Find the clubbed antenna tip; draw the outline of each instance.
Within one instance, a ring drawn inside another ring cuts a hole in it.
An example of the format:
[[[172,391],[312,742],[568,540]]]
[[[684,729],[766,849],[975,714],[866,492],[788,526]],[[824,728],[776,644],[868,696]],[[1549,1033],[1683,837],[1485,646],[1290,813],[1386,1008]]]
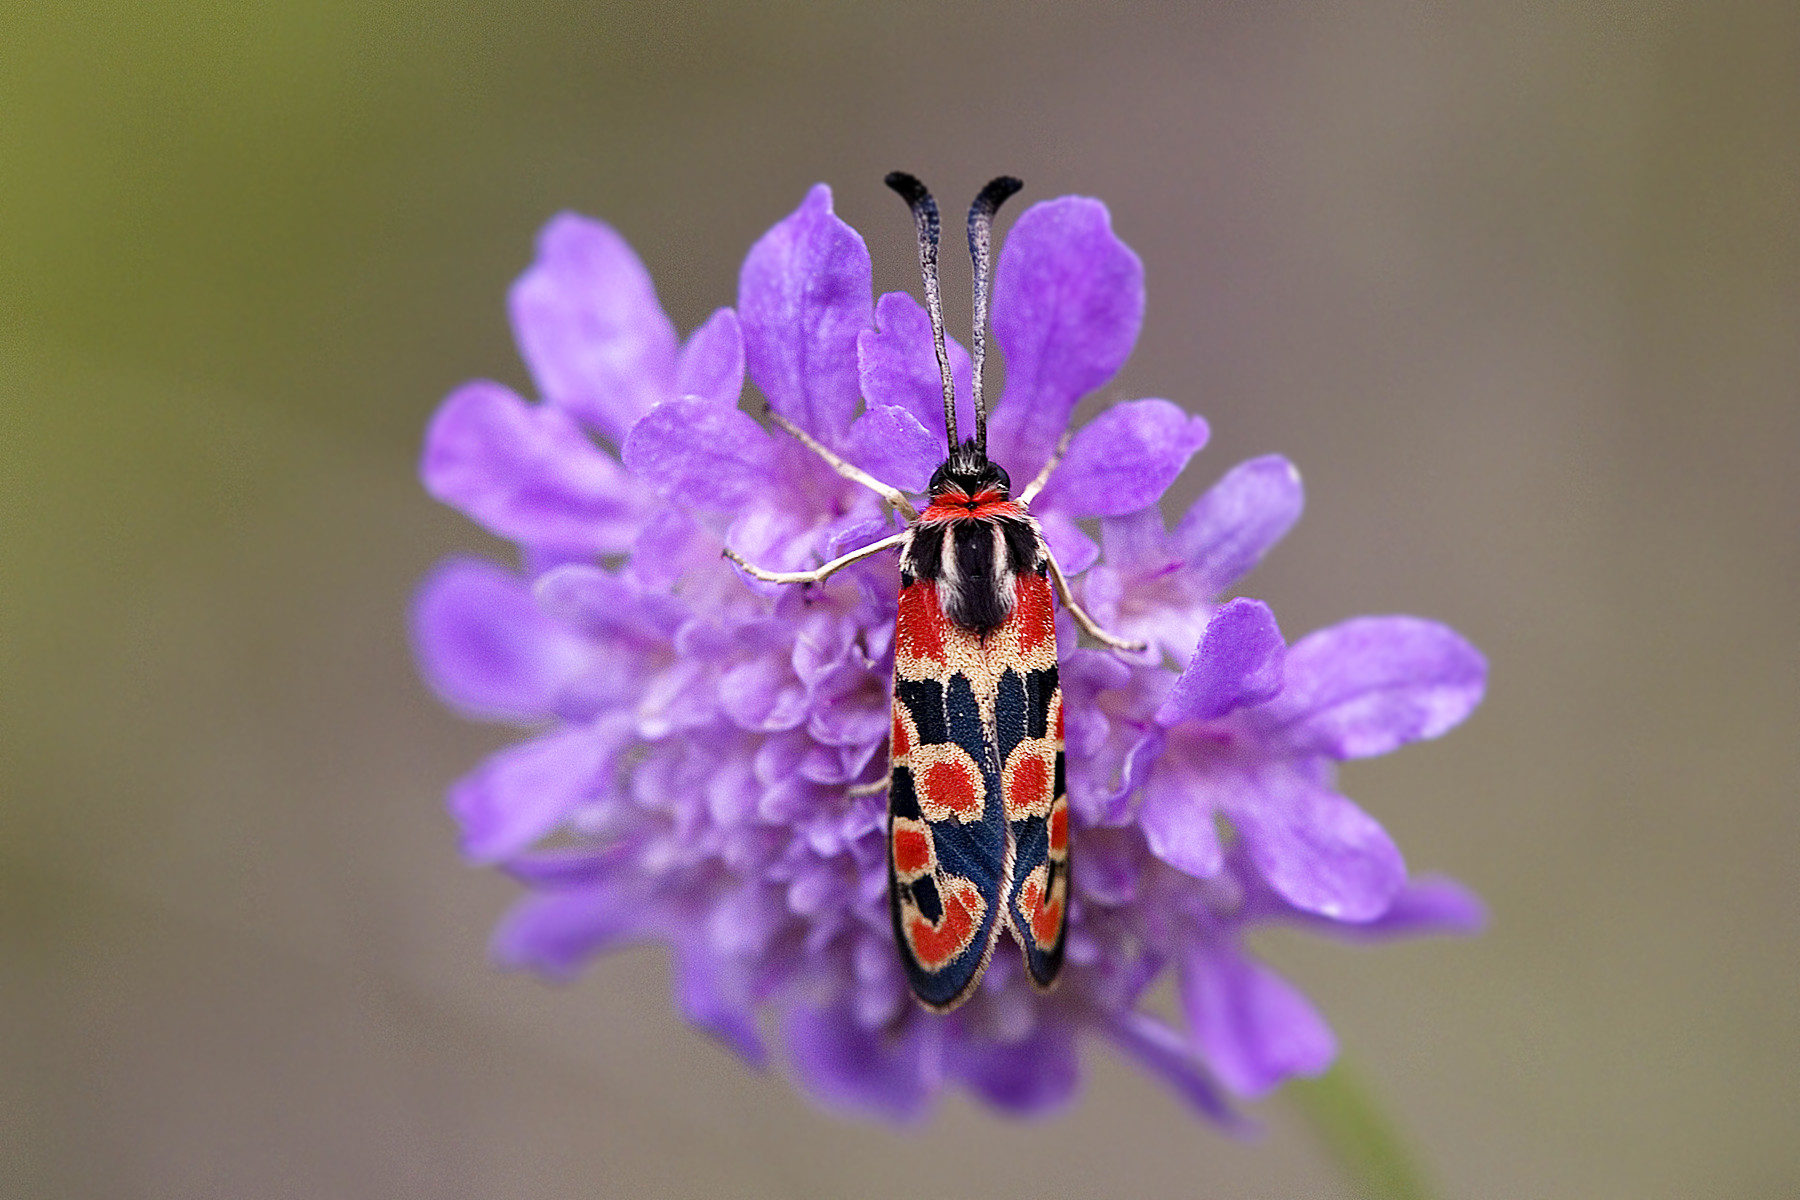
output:
[[[974,268],[974,322],[972,346],[973,387],[972,397],[976,423],[976,449],[984,458],[986,454],[986,412],[983,394],[983,372],[991,276],[991,236],[993,219],[1000,205],[1022,188],[1022,181],[1012,176],[1000,176],[993,179],[981,189],[970,208],[968,222],[968,241]]]
[[[920,261],[927,307],[934,335],[935,350],[942,382],[947,439],[953,449],[958,442],[955,414],[955,392],[943,325],[938,266],[940,227],[938,207],[930,192],[920,180],[908,173],[895,171],[888,174],[883,182],[905,200],[913,214],[917,231]]]

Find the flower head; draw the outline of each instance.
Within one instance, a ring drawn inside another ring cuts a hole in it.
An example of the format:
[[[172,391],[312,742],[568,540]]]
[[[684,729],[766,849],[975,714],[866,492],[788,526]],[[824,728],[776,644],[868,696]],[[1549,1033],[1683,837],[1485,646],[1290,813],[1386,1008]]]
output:
[[[999,954],[970,1004],[940,1017],[911,1002],[888,918],[883,801],[853,790],[885,774],[898,574],[892,555],[873,557],[804,592],[752,581],[720,557],[723,546],[777,570],[809,567],[899,528],[880,500],[738,407],[746,371],[776,412],[849,461],[903,488],[921,489],[946,452],[941,392],[927,315],[903,292],[871,299],[870,257],[821,184],[749,251],[736,300],[681,340],[631,249],[607,226],[567,214],[552,221],[510,299],[516,336],[541,397],[535,404],[492,382],[466,384],[447,398],[428,431],[421,472],[431,493],[521,547],[520,570],[462,558],[441,565],[419,590],[413,632],[423,673],[446,702],[475,717],[519,723],[527,733],[453,786],[448,800],[470,859],[507,870],[527,891],[494,936],[500,962],[565,977],[616,945],[652,940],[670,947],[677,1008],[755,1065],[766,1063],[773,1030],[800,1085],[825,1103],[884,1117],[916,1117],[952,1081],[1009,1112],[1041,1112],[1074,1094],[1083,1040],[1106,1041],[1220,1121],[1235,1121],[1228,1101],[1325,1068],[1336,1050],[1330,1030],[1303,996],[1247,952],[1245,931],[1276,922],[1353,940],[1475,928],[1480,903],[1451,881],[1412,880],[1381,825],[1332,788],[1333,763],[1444,733],[1480,702],[1486,664],[1449,628],[1409,617],[1358,618],[1287,644],[1267,605],[1220,598],[1299,517],[1300,477],[1278,456],[1234,467],[1169,530],[1157,502],[1208,437],[1206,422],[1159,398],[1116,404],[1079,431],[1032,509],[1099,622],[1149,645],[1138,655],[1079,647],[1073,622],[1059,618],[1070,793],[1076,828],[1067,964],[1056,992],[1033,991],[1015,955]],[[1048,463],[1079,401],[1112,378],[1134,345],[1143,312],[1142,266],[1096,200],[1068,196],[1032,207],[1016,221],[997,264],[992,325],[1008,366],[988,451],[1018,481]],[[1172,970],[1184,1020],[1171,1026],[1139,1006],[1149,987]],[[969,355],[950,344],[963,422],[969,417]]]

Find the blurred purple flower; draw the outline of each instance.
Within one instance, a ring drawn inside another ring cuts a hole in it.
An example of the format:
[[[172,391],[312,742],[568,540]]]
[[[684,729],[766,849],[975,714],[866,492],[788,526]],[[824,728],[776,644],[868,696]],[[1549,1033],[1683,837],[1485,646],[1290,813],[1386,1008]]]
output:
[[[1079,1039],[1103,1039],[1222,1123],[1236,1122],[1226,1093],[1251,1096],[1330,1064],[1335,1039],[1307,999],[1246,951],[1245,931],[1275,922],[1351,939],[1473,930],[1484,920],[1480,902],[1454,882],[1411,880],[1381,826],[1332,788],[1332,764],[1445,732],[1481,700],[1485,662],[1449,628],[1409,617],[1359,618],[1287,644],[1265,604],[1218,600],[1294,523],[1303,503],[1298,473],[1278,456],[1238,465],[1168,530],[1157,501],[1207,438],[1206,422],[1161,399],[1118,404],[1081,430],[1033,510],[1100,621],[1150,644],[1136,657],[1082,648],[1066,615],[1060,630],[1076,858],[1067,968],[1057,992],[1034,993],[1013,954],[999,953],[973,1001],[943,1017],[910,1002],[887,914],[883,801],[848,791],[884,773],[898,567],[881,555],[804,592],[749,581],[719,556],[723,544],[774,569],[811,565],[897,528],[879,501],[737,407],[746,371],[776,410],[876,476],[919,490],[944,453],[943,413],[928,321],[908,294],[872,298],[869,253],[820,186],[751,248],[736,303],[679,340],[634,252],[607,226],[567,214],[552,221],[510,299],[515,333],[542,402],[478,381],[451,393],[428,430],[421,471],[431,493],[522,548],[523,573],[461,558],[439,566],[417,595],[412,631],[423,674],[444,700],[474,717],[523,723],[531,731],[450,789],[466,856],[508,870],[528,891],[494,936],[499,961],[565,978],[616,945],[653,940],[671,948],[677,1008],[757,1066],[773,1026],[800,1085],[825,1104],[894,1119],[918,1117],[951,1080],[1008,1112],[1037,1113],[1067,1102],[1079,1081]],[[1015,480],[1030,479],[1049,457],[1079,400],[1111,379],[1134,346],[1143,311],[1142,267],[1096,200],[1065,196],[1020,216],[999,258],[992,321],[1008,367],[989,446]],[[1149,987],[1172,969],[1184,1022],[1173,1027],[1139,1007]],[[966,410],[969,356],[952,344],[953,369]],[[1098,545],[1076,522],[1099,518]]]

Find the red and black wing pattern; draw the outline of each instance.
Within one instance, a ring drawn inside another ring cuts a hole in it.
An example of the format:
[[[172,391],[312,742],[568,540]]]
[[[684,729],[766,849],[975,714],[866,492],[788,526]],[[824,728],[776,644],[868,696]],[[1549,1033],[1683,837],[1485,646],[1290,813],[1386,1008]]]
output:
[[[904,576],[897,625],[889,806],[890,898],[896,934],[911,987],[923,1003],[936,1010],[950,1009],[967,997],[984,971],[1001,927],[1011,928],[1024,951],[1029,974],[1041,988],[1051,985],[1061,964],[1068,891],[1068,810],[1064,787],[1061,705],[1050,582],[1040,566],[1004,580],[1015,591],[1009,613],[999,626],[980,634],[946,617],[935,580]],[[967,532],[987,535],[989,522],[978,521]]]
[[[1024,953],[1029,976],[1040,989],[1053,985],[1063,959],[1069,888],[1069,808],[1065,781],[1062,703],[1057,667],[1053,608],[1049,580],[1041,573],[1020,576],[1011,620],[1013,660],[999,676],[994,703],[996,740],[1012,851],[1007,894],[1007,920]]]
[[[911,988],[926,1006],[943,1011],[964,1000],[984,970],[1003,919],[1001,905],[1007,866],[1007,831],[994,758],[985,730],[980,697],[980,640],[945,617],[933,580],[917,580],[903,587],[899,602],[889,796],[890,901],[896,933]]]

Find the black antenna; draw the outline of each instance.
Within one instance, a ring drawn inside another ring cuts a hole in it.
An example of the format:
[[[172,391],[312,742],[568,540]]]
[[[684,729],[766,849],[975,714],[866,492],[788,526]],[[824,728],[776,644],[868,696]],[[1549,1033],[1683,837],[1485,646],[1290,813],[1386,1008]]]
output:
[[[883,181],[909,205],[915,220],[924,288],[942,382],[948,448],[953,452],[958,444],[955,408],[955,389],[946,344],[939,285],[938,258],[940,222],[938,206],[925,185],[915,177],[903,172],[891,172]]]
[[[983,395],[983,375],[991,270],[991,231],[993,218],[1002,203],[1022,188],[1022,182],[1012,176],[999,176],[985,185],[971,205],[968,221],[968,240],[974,267],[974,319],[972,352],[973,368],[972,397],[976,423],[976,450],[984,459],[986,455],[986,413]]]

